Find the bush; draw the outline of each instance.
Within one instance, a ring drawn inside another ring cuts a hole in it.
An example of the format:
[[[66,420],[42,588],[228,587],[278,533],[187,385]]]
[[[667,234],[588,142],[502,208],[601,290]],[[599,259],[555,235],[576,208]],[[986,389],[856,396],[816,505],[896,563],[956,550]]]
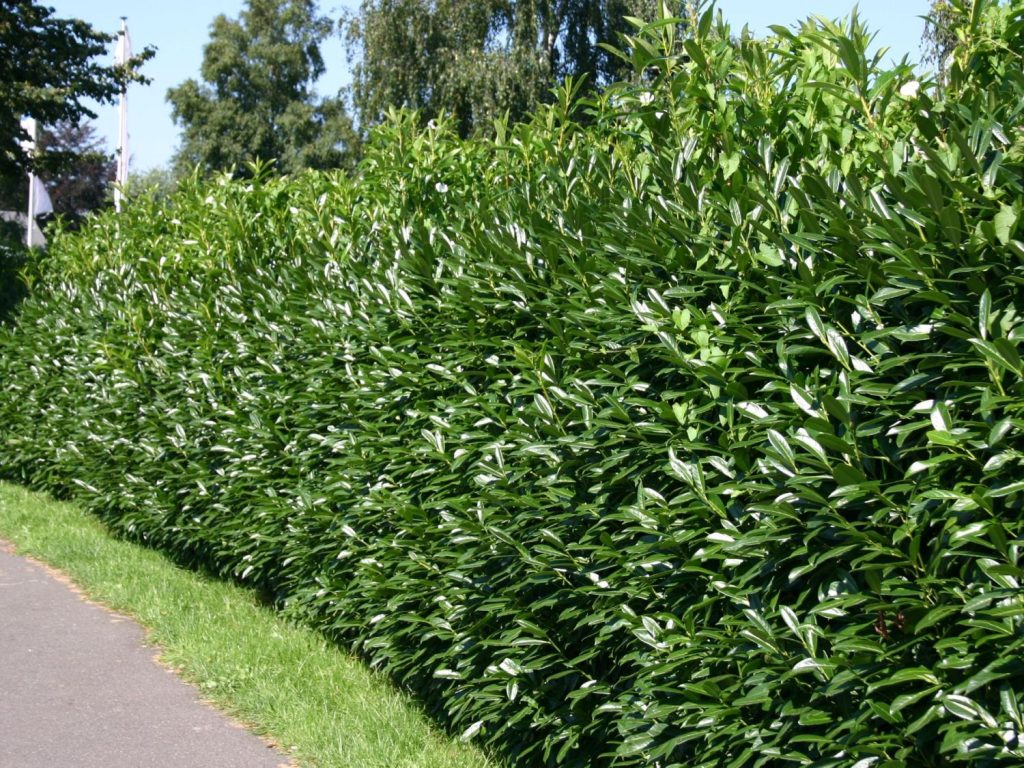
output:
[[[26,296],[28,286],[31,282],[32,267],[35,262],[28,250],[18,239],[20,230],[16,223],[0,221],[0,323],[8,322],[20,301]]]
[[[4,474],[56,493],[74,493],[119,531],[254,586],[387,671],[468,738],[481,738],[520,765],[725,766],[780,764],[887,766],[1021,762],[1022,753],[1022,409],[1021,205],[1024,2],[965,18],[965,35],[942,98],[925,82],[915,94],[908,65],[882,70],[860,22],[810,23],[766,41],[738,37],[707,12],[690,39],[675,41],[672,25],[651,25],[628,42],[638,81],[580,103],[569,86],[528,125],[498,127],[494,140],[459,141],[444,123],[419,133],[406,115],[382,129],[354,181],[335,174],[184,184],[167,207],[146,199],[53,244],[42,284],[22,305],[15,330],[0,330]]]

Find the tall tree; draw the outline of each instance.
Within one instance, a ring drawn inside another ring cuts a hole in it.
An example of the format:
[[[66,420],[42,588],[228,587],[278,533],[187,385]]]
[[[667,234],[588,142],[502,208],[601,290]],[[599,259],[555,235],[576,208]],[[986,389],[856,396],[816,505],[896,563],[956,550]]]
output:
[[[129,196],[150,195],[159,200],[167,200],[177,188],[179,182],[179,178],[170,166],[159,166],[140,172],[134,172],[129,175],[127,186]]]
[[[70,229],[76,229],[89,212],[112,205],[111,187],[116,171],[116,159],[106,148],[90,122],[60,121],[54,125],[43,127],[40,132],[34,164],[40,179],[46,188],[53,206],[53,213],[62,216]],[[20,211],[24,209],[28,195],[28,176],[20,171],[0,178],[0,209]],[[19,241],[23,237],[20,223],[12,232],[0,232],[0,240]]]
[[[56,18],[52,9],[27,0],[0,0],[0,178],[21,175],[31,163],[20,142],[28,138],[20,128],[21,116],[30,115],[46,126],[60,121],[77,122],[83,118],[96,116],[87,105],[88,98],[103,103],[112,101],[129,80],[144,81],[133,72],[139,64],[154,55],[149,47],[124,67],[99,65],[95,58],[107,55],[108,44],[114,40],[113,36],[97,31],[82,20]],[[47,163],[69,162],[71,158],[65,155],[45,156]]]
[[[197,166],[204,172],[233,169],[242,174],[245,162],[275,160],[280,171],[292,172],[305,168],[328,168],[347,164],[354,150],[355,134],[341,98],[316,98],[313,84],[325,69],[319,46],[334,28],[330,20],[317,14],[314,0],[248,0],[238,20],[219,15],[213,23],[201,70],[202,83],[190,79],[168,92],[175,121],[183,127],[182,143],[176,159],[179,169],[188,171]]]
[[[930,9],[922,36],[923,61],[934,66],[940,75],[944,72],[948,59],[958,41],[955,28],[959,13],[969,10],[973,0],[932,0]]]
[[[390,107],[406,107],[420,110],[425,121],[445,111],[454,117],[463,136],[507,111],[513,119],[520,118],[546,98],[550,89],[567,76],[589,75],[591,88],[620,77],[622,62],[601,47],[601,43],[617,44],[619,33],[631,30],[625,16],[654,19],[658,0],[363,0],[359,13],[343,22],[353,69],[353,95],[361,126],[367,127],[381,121]]]
[[[59,173],[44,171],[41,176],[49,191],[55,214],[63,215],[74,227],[87,213],[111,205],[111,185],[115,177],[117,164],[114,155],[108,152],[91,124],[63,121],[42,130],[39,143],[40,151],[46,154],[71,156],[72,162],[66,163]]]

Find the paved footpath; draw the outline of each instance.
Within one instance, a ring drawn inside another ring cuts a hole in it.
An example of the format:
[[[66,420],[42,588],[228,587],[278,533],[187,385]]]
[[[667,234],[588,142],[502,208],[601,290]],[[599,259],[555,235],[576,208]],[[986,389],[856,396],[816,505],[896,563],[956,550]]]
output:
[[[10,547],[0,540],[0,768],[277,768],[290,765],[286,757],[200,700],[198,692],[155,661],[155,649],[144,645],[144,631],[133,621],[86,601],[38,564],[13,555]]]

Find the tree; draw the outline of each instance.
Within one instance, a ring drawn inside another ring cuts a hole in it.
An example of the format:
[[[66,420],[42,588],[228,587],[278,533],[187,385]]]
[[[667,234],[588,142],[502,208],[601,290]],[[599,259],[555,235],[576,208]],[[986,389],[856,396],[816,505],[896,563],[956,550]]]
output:
[[[945,69],[946,62],[957,43],[955,28],[957,17],[957,8],[951,0],[932,0],[931,7],[925,23],[922,41],[923,62],[933,65],[940,75]],[[968,8],[971,4],[971,0],[966,0],[962,4]]]
[[[107,152],[91,124],[63,121],[43,129],[39,143],[39,150],[45,154],[61,154],[72,158],[71,163],[65,163],[59,173],[44,171],[41,176],[49,191],[55,214],[63,215],[73,226],[89,212],[111,205],[111,185],[116,175],[116,160],[113,154]]]
[[[130,197],[149,195],[159,200],[167,201],[177,188],[179,179],[172,168],[164,166],[158,166],[142,172],[131,173],[128,179],[127,192]]]
[[[175,161],[180,171],[189,172],[198,165],[203,172],[232,169],[243,175],[246,162],[275,160],[281,172],[294,172],[303,168],[329,168],[348,164],[353,153],[356,136],[341,98],[316,98],[313,83],[325,71],[319,45],[333,31],[332,21],[317,15],[313,0],[249,0],[237,21],[220,15],[213,22],[201,70],[202,84],[192,78],[167,92],[175,121],[183,127],[182,144]]]
[[[63,216],[72,229],[76,228],[83,217],[90,212],[112,204],[111,191],[116,171],[116,161],[112,153],[107,152],[91,124],[60,121],[56,125],[44,127],[40,133],[35,161],[41,179],[46,187],[53,205],[54,213]],[[23,211],[28,192],[28,178],[23,172],[6,175],[0,182],[0,208]]]
[[[97,116],[85,105],[88,98],[103,103],[112,101],[128,81],[145,81],[135,73],[136,67],[154,54],[149,47],[125,66],[102,66],[96,63],[96,57],[106,55],[108,45],[115,37],[95,30],[82,20],[55,18],[51,9],[36,4],[30,0],[3,0],[0,4],[0,177],[8,178],[22,174],[32,163],[20,143],[29,137],[20,129],[20,119],[28,114],[44,125],[65,121],[73,124],[84,118]],[[43,158],[52,171],[72,159],[66,155],[57,154]]]
[[[463,136],[507,111],[513,120],[521,118],[547,97],[550,89],[566,77],[588,75],[591,89],[621,77],[623,63],[600,45],[604,43],[618,44],[618,35],[631,29],[624,17],[631,15],[652,21],[658,8],[658,0],[364,0],[357,15],[343,21],[353,73],[353,101],[363,128],[380,122],[391,106],[419,109],[425,122],[444,112],[453,115]]]

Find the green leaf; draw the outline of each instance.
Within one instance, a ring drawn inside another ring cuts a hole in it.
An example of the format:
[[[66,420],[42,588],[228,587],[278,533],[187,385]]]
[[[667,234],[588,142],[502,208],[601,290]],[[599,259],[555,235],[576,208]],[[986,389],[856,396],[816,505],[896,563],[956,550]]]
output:
[[[820,341],[827,344],[826,328],[817,311],[813,306],[808,306],[805,311],[805,318],[808,326]]]
[[[786,625],[797,638],[801,638],[800,629],[800,622],[795,612],[789,606],[782,606],[780,609],[780,613]]]
[[[1016,693],[1010,686],[1002,686],[999,691],[1000,700],[1002,711],[1008,716],[1015,725],[1018,731],[1024,731],[1024,717],[1019,706]]]
[[[830,327],[825,330],[826,336],[826,342],[829,349],[843,367],[849,369],[851,365],[850,355],[847,349],[845,340],[840,333],[833,328]]]
[[[976,703],[969,697],[957,694],[948,694],[942,698],[942,704],[946,711],[959,718],[973,721],[978,719],[979,713],[979,709]]]
[[[1024,491],[1024,481],[1016,481],[1007,483],[985,491],[986,498],[1001,498],[1014,493],[1018,493]]]
[[[911,668],[901,669],[885,679],[867,686],[869,693],[879,689],[894,685],[904,684],[910,682],[925,682],[932,686],[939,686],[939,680],[932,671],[924,667],[913,667]]]
[[[808,392],[795,384],[790,384],[790,394],[793,401],[800,409],[809,415],[819,417],[821,416],[820,411],[815,407],[812,399]]]
[[[991,308],[992,302],[991,295],[987,287],[981,297],[979,302],[978,323],[978,327],[979,335],[982,340],[986,340],[990,331],[991,317]]]
[[[958,606],[948,605],[935,607],[929,611],[920,619],[916,623],[914,627],[915,633],[919,633],[939,623],[949,616],[957,614],[961,612],[962,608]]]
[[[654,744],[654,739],[646,733],[632,735],[628,737],[620,744],[616,750],[616,754],[621,757],[628,757],[640,754],[649,749]]]
[[[467,742],[476,736],[481,730],[484,724],[482,720],[478,720],[465,729],[460,735],[459,739],[463,742]]]
[[[979,521],[967,525],[961,528],[956,529],[950,536],[949,541],[950,545],[955,544],[964,539],[975,538],[984,534],[990,524],[986,521]]]
[[[784,262],[781,254],[778,249],[772,248],[766,245],[762,244],[759,248],[756,254],[757,259],[768,266],[775,267],[780,267]]]
[[[723,179],[728,180],[739,168],[741,160],[741,155],[737,152],[727,155],[723,155],[720,161],[720,164],[723,171]]]
[[[933,685],[922,689],[913,693],[899,695],[894,699],[889,709],[890,713],[894,716],[906,708],[915,704],[922,699],[934,694],[942,688],[937,685]]]
[[[790,468],[795,469],[796,465],[794,452],[785,437],[775,429],[768,429],[768,438],[770,443],[775,450],[783,459]]]
[[[930,414],[930,419],[934,429],[938,431],[949,432],[952,428],[952,421],[946,404],[942,402],[936,402]]]
[[[1008,417],[993,425],[989,433],[987,441],[989,448],[993,448],[999,445],[1003,440],[1011,431],[1014,425]]]
[[[688,412],[688,408],[685,404],[679,403],[672,404],[672,411],[678,423],[683,426],[686,426],[688,422],[687,416]]]
[[[1008,245],[1013,238],[1019,218],[1019,214],[1015,207],[1009,205],[1003,204],[1000,209],[996,214],[993,221],[996,237],[1003,246]]]
[[[1006,339],[995,339],[991,341],[986,341],[982,339],[970,338],[970,343],[983,354],[987,360],[1015,374],[1020,374],[1021,363],[1020,358],[1015,346]]]
[[[982,20],[991,3],[991,0],[974,0],[970,7],[970,18],[969,22],[971,34],[979,34]]]

